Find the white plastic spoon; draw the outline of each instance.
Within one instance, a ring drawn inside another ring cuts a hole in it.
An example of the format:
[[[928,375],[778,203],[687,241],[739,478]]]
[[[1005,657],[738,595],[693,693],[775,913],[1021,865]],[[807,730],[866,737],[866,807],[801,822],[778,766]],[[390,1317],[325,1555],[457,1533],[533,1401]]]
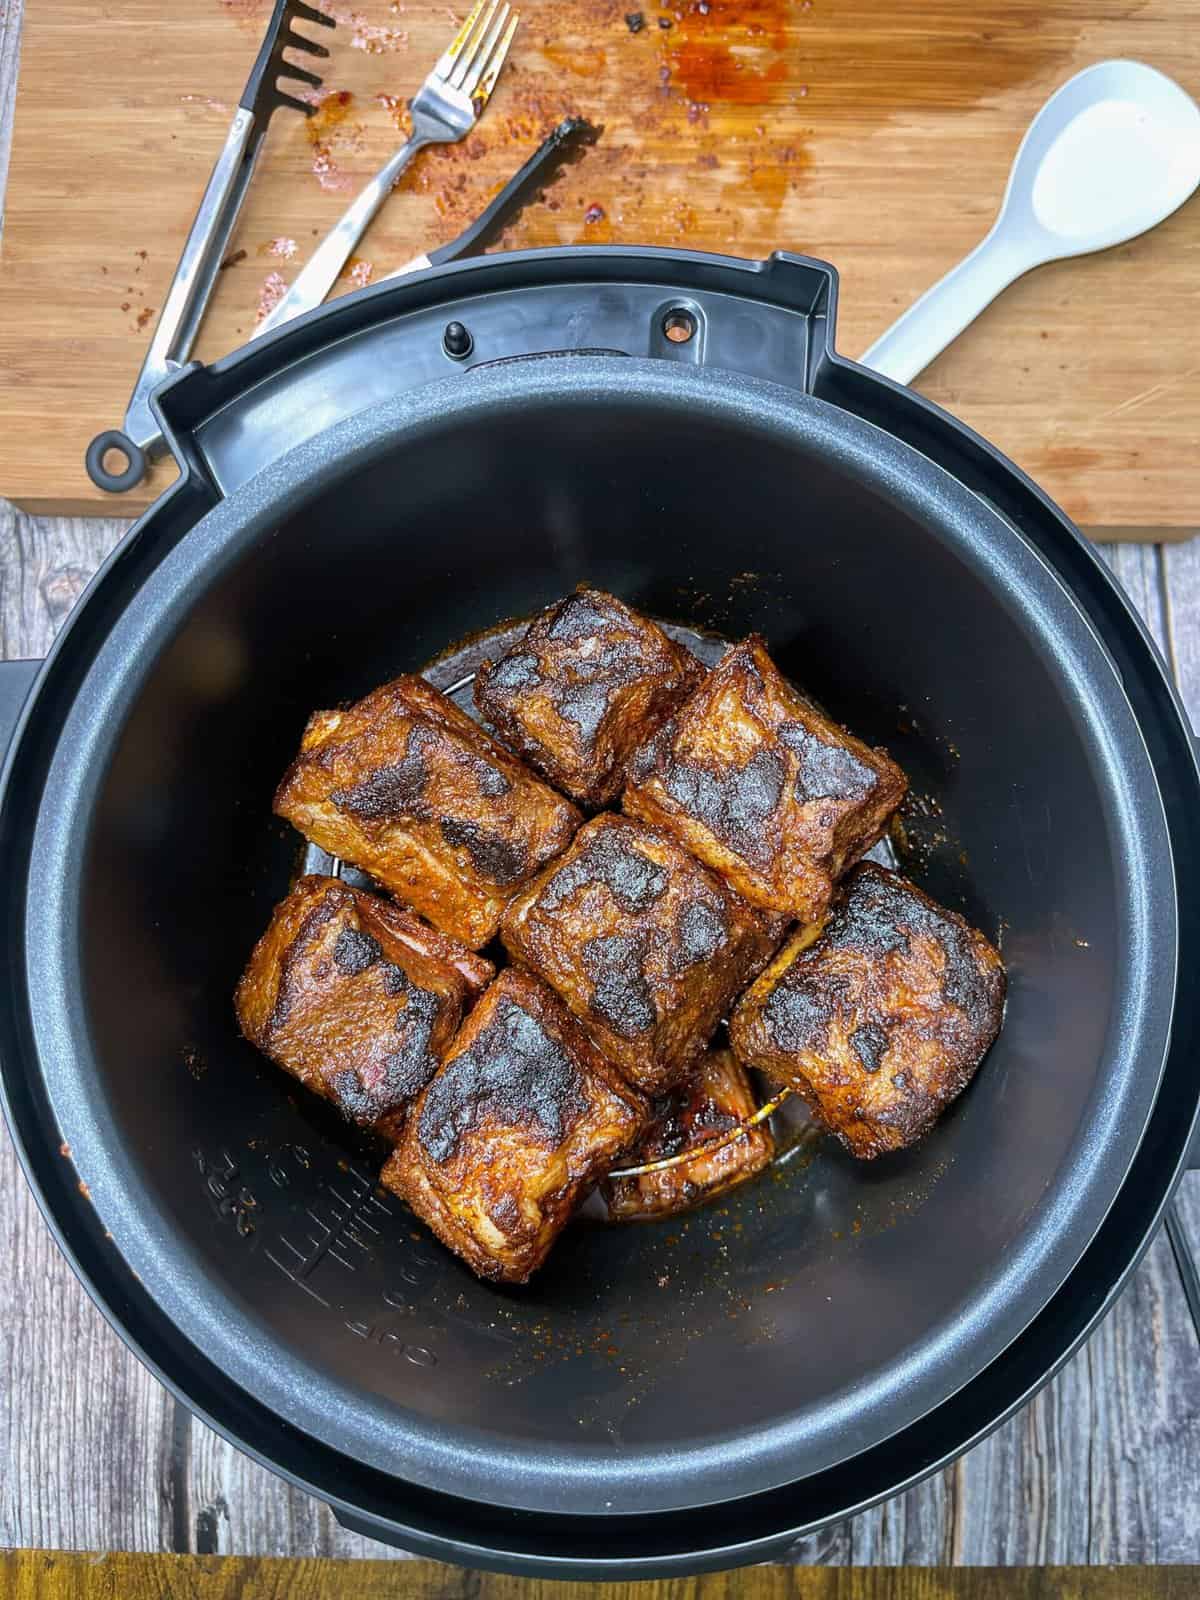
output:
[[[1042,107],[1028,129],[1015,157],[1002,205],[992,229],[971,254],[919,298],[861,357],[862,363],[899,382],[908,384],[1007,286],[1031,268],[1055,260],[1109,248],[1153,228],[1183,204],[1200,184],[1200,107],[1172,79],[1144,64],[1127,59],[1094,64],[1067,81]]]

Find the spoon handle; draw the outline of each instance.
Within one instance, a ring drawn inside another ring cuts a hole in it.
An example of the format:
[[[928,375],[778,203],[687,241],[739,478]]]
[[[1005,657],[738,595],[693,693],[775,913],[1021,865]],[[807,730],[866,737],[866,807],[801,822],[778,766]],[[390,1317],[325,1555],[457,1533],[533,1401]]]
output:
[[[1007,239],[997,223],[980,244],[947,274],[924,293],[860,358],[860,363],[902,384],[908,384],[983,311],[1001,291],[1035,263]]]

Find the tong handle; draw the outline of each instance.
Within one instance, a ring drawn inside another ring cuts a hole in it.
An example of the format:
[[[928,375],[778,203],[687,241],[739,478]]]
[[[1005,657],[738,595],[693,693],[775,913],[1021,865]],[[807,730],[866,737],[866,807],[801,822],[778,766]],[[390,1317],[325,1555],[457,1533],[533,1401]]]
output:
[[[139,484],[145,475],[148,462],[147,452],[121,429],[109,429],[99,433],[90,441],[85,454],[85,466],[89,476],[96,486],[110,493],[123,493]],[[104,463],[111,452],[123,458],[125,465],[119,469],[109,469]]]
[[[252,111],[239,107],[231,124],[225,145],[215,165],[186,242],[127,408],[123,431],[107,430],[92,441],[85,458],[87,470],[96,487],[115,493],[133,488],[144,476],[147,461],[162,450],[160,427],[150,405],[150,395],[162,380],[187,361],[261,149],[265,126]],[[107,472],[102,461],[109,449],[126,456],[128,464],[121,472]]]

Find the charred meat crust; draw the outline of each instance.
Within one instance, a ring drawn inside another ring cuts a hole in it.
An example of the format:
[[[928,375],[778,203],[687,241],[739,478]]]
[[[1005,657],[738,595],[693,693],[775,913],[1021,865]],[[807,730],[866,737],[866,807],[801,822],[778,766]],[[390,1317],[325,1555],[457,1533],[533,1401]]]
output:
[[[730,648],[673,718],[633,754],[622,808],[630,817],[666,827],[751,904],[811,921],[823,914],[839,874],[877,841],[905,791],[906,779],[884,751],[869,748],[823,715],[781,676],[758,635]]]
[[[540,1266],[585,1192],[639,1134],[649,1113],[646,1101],[619,1076],[549,989],[528,973],[512,968],[503,971],[478,1004],[409,1118],[402,1141],[384,1169],[381,1182],[400,1196],[481,1278],[522,1283]]]
[[[514,892],[566,846],[582,818],[574,806],[538,779],[455,704],[417,675],[405,675],[375,690],[342,712],[317,712],[308,724],[299,753],[276,792],[274,809],[318,845],[358,867],[440,929],[476,950],[494,936],[502,911]]]
[[[584,825],[567,851],[514,900],[502,922],[502,940],[513,958],[546,980],[584,1024],[601,1049],[637,1087],[651,1094],[663,1093],[683,1079],[711,1037],[732,998],[769,957],[783,932],[781,921],[757,913],[664,832],[607,813]]]
[[[274,911],[270,924],[256,946],[235,995],[235,1008],[243,1034],[282,1068],[337,1105],[351,1121],[396,1138],[408,1104],[430,1078],[467,1009],[495,971],[492,965],[402,910],[332,878],[314,875],[302,878]]]
[[[623,781],[623,765],[636,745],[645,740],[700,682],[705,668],[655,624],[603,590],[581,588],[538,616],[523,637],[496,661],[483,661],[477,673],[474,691],[476,706],[501,737],[551,782],[582,805],[597,809],[615,801]]]
[[[1000,1029],[1005,995],[1005,976],[999,955],[983,935],[895,873],[866,862],[850,872],[824,926],[800,931],[744,995],[731,1020],[731,1037],[739,1059],[798,1089],[817,1119],[855,1155],[866,1159],[913,1144],[967,1085]]]

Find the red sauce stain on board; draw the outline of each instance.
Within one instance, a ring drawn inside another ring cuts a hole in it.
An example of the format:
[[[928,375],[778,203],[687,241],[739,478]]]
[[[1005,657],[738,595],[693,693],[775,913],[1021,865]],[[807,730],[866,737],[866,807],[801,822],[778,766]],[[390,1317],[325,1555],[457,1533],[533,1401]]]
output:
[[[608,59],[604,50],[593,46],[570,46],[547,42],[542,44],[542,53],[554,67],[580,77],[591,78],[599,76],[605,68]]]
[[[408,30],[372,22],[365,12],[323,6],[327,14],[332,16],[340,29],[349,29],[351,47],[373,55],[379,55],[407,48],[409,37]],[[399,8],[392,7],[392,15],[400,14]]]
[[[689,102],[710,108],[713,104],[734,105],[763,105],[786,82],[788,69],[786,61],[776,60],[760,68],[753,53],[737,50],[718,41],[684,39],[668,53],[672,84]]]
[[[312,153],[311,170],[323,189],[338,190],[348,188],[351,179],[340,171],[334,152],[339,148],[357,150],[362,148],[364,131],[361,124],[347,122],[355,103],[353,94],[345,89],[311,97],[317,108],[306,120],[305,126]]]
[[[814,247],[803,202],[810,174],[844,164],[865,148],[873,125],[910,117],[918,132],[942,129],[952,139],[956,112],[995,103],[1019,85],[1026,100],[1061,78],[1078,57],[1081,30],[1130,18],[1142,0],[1024,0],[887,0],[726,0],[521,0],[522,23],[490,106],[468,141],[423,152],[376,224],[372,247],[382,271],[461,232],[563,116],[581,115],[605,128],[601,140],[516,219],[494,249],[613,241],[688,245],[761,257],[777,246]],[[335,0],[338,33],[310,30],[334,51],[330,61],[306,63],[326,73],[339,61],[341,92],[301,91],[318,109],[306,137],[291,118],[276,147],[311,155],[312,172],[325,190],[351,190],[384,160],[409,128],[407,101],[466,15],[469,1]],[[272,0],[207,0],[213,14],[261,32]],[[300,201],[275,224],[304,239],[311,219],[328,228],[335,208],[309,219]],[[273,176],[282,184],[294,165],[282,161]],[[594,205],[604,218],[584,220]]]
[[[683,97],[690,107],[690,120],[697,121],[714,107],[765,105],[781,99],[792,69],[788,59],[795,7],[794,0],[685,0],[684,4],[658,19],[671,22],[670,30],[660,30],[659,79],[666,93]]]
[[[366,287],[372,280],[374,272],[374,266],[372,261],[356,256],[351,256],[348,261],[340,276],[348,282],[350,288],[356,289]]]
[[[261,322],[271,313],[287,293],[288,283],[279,272],[271,272],[263,281],[259,293],[256,315],[256,321]]]

